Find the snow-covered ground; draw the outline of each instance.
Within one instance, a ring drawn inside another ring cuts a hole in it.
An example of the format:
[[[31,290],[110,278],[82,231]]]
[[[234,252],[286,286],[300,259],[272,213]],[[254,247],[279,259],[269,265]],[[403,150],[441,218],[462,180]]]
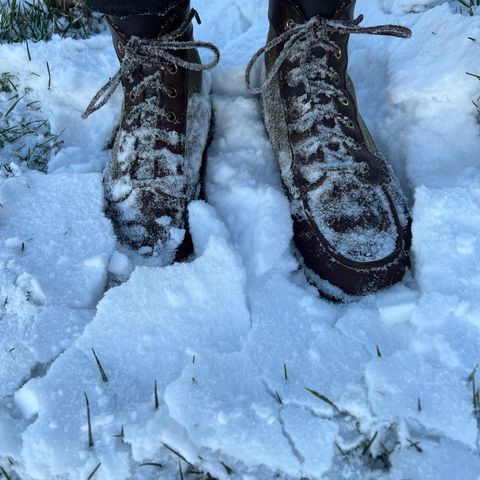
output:
[[[306,281],[291,250],[292,227],[275,160],[261,120],[257,100],[246,93],[243,71],[252,53],[265,42],[267,0],[195,0],[204,22],[196,30],[197,38],[215,42],[222,50],[222,63],[212,74],[216,130],[209,154],[206,189],[208,203],[196,202],[189,209],[196,254],[190,262],[169,267],[137,266],[116,248],[112,227],[104,215],[101,173],[109,154],[106,148],[119,114],[121,96],[84,122],[79,116],[95,92],[118,67],[107,33],[84,40],[59,40],[30,45],[31,62],[24,45],[0,45],[0,71],[16,74],[22,92],[41,102],[41,114],[49,120],[52,133],[62,131],[63,147],[50,159],[48,176],[11,163],[0,178],[0,477],[28,480],[111,480],[175,478],[200,470],[220,479],[445,480],[480,480],[479,432],[473,392],[480,383],[474,368],[480,363],[480,128],[473,103],[480,95],[480,81],[465,72],[480,73],[480,17],[460,14],[457,2],[418,0],[358,0],[357,13],[365,14],[365,24],[399,23],[413,28],[413,38],[406,40],[358,35],[351,40],[351,74],[356,83],[360,108],[378,143],[393,164],[412,202],[414,223],[413,274],[388,291],[345,305],[328,304]],[[106,289],[108,273],[131,277],[119,287]],[[93,445],[89,445],[87,401],[89,409]],[[9,163],[12,152],[2,151],[2,163]],[[51,70],[50,90],[46,62]]]

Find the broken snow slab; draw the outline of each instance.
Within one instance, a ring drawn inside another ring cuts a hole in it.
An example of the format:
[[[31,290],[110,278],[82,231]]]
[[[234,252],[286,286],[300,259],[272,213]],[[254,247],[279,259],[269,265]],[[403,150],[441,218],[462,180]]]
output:
[[[477,308],[480,288],[480,187],[473,185],[469,187],[463,187],[444,189],[436,189],[420,188],[416,190],[415,219],[413,227],[417,277],[422,293],[436,293],[444,296],[457,304],[461,316],[470,320],[480,326],[480,312]]]
[[[369,389],[369,395],[374,415],[379,419],[392,423],[399,419],[403,419],[414,425],[418,425],[438,435],[442,435],[474,448],[477,440],[477,422],[473,414],[472,392],[467,382],[467,378],[462,378],[458,371],[429,361],[423,356],[406,351],[401,351],[386,359],[376,359],[369,364],[366,371],[366,379]]]
[[[108,292],[98,306],[96,318],[89,324],[78,341],[53,364],[45,377],[33,381],[25,386],[22,394],[38,404],[38,417],[24,434],[23,457],[29,470],[37,479],[50,479],[55,476],[85,479],[98,462],[103,464],[97,478],[131,479],[132,469],[142,462],[167,462],[176,457],[162,443],[182,452],[193,463],[198,462],[198,452],[180,425],[170,417],[165,398],[166,388],[180,376],[188,366],[199,365],[210,350],[227,353],[241,349],[243,339],[250,328],[250,320],[244,293],[245,275],[236,256],[223,238],[212,236],[201,257],[189,264],[178,264],[165,268],[137,267],[128,282]],[[91,432],[95,448],[90,448],[87,408],[87,397],[91,419]],[[118,433],[131,447],[131,455],[119,446]],[[195,397],[189,391],[187,410]],[[195,389],[194,381],[189,377],[189,387]],[[198,383],[206,381],[199,374]]]
[[[422,480],[441,480],[464,479],[478,480],[480,476],[480,460],[477,453],[463,444],[446,438],[432,438],[422,441],[410,440],[410,447],[391,456],[392,466],[391,474],[387,478],[393,480],[413,479],[418,478]]]
[[[34,171],[27,174],[5,179],[0,186],[0,230],[1,256],[6,261],[11,260],[9,267],[20,274],[24,272],[31,276],[29,289],[32,301],[38,305],[49,304],[63,305],[75,308],[94,308],[104,291],[108,262],[116,245],[110,221],[105,218],[103,211],[104,201],[100,174],[68,175],[45,175]]]

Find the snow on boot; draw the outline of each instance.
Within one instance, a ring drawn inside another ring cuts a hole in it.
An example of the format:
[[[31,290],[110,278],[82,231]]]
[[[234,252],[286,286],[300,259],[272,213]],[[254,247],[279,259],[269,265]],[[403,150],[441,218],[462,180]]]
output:
[[[192,252],[191,238],[188,232],[187,207],[190,201],[199,197],[202,161],[208,138],[211,118],[210,85],[202,71],[215,67],[219,60],[219,51],[213,44],[193,40],[192,18],[199,20],[197,12],[189,7],[188,2],[183,2],[184,8],[175,12],[169,11],[156,35],[152,35],[151,29],[155,22],[147,22],[151,17],[145,16],[145,36],[137,36],[126,28],[130,25],[135,32],[141,29],[141,16],[136,16],[135,21],[108,19],[116,52],[121,64],[120,69],[95,96],[85,113],[85,117],[102,107],[110,98],[119,84],[123,85],[124,97],[121,123],[114,146],[111,159],[104,173],[104,183],[108,214],[113,222],[119,241],[144,256],[155,256],[164,265],[183,259]],[[209,49],[215,57],[209,64],[201,64],[197,48]]]
[[[409,265],[410,231],[410,218],[406,202],[394,174],[375,145],[357,109],[354,88],[346,72],[348,57],[347,46],[350,33],[410,37],[411,31],[399,26],[360,27],[363,16],[353,20],[354,1],[346,1],[328,17],[311,7],[323,3],[303,0],[270,0],[270,30],[267,45],[255,54],[246,70],[247,85],[252,93],[261,93],[266,126],[280,165],[282,178],[292,207],[295,243],[306,267],[307,276],[325,295],[340,299],[346,294],[353,296],[367,294],[392,285],[402,279]],[[251,83],[251,69],[263,54],[265,58],[263,85],[255,89]]]

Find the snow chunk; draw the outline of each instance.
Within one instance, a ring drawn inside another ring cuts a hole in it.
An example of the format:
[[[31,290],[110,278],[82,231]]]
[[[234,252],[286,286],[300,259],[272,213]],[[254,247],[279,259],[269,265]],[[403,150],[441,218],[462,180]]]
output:
[[[472,395],[466,379],[461,379],[454,371],[429,362],[424,358],[406,351],[401,351],[389,358],[374,360],[367,366],[366,377],[369,388],[369,396],[375,415],[391,423],[397,418],[402,418],[415,424],[420,424],[437,434],[442,434],[470,446],[475,446],[477,438],[477,425],[472,412]]]
[[[327,303],[320,303],[314,315],[309,312],[310,308],[307,295],[304,290],[291,284],[286,278],[277,275],[251,294],[251,302],[253,329],[248,344],[248,354],[259,370],[271,392],[277,391],[285,404],[292,403],[305,406],[325,415],[332,415],[332,409],[306,391],[306,387],[313,389],[328,397],[338,405],[347,409],[351,407],[362,412],[362,398],[364,394],[361,390],[360,384],[365,365],[370,358],[363,346],[357,339],[344,336],[341,331],[331,326],[330,322],[337,312]],[[285,380],[284,364],[286,366],[288,380]]]
[[[182,377],[168,388],[165,399],[172,416],[180,423],[188,426],[189,435],[196,443],[213,451],[219,450],[222,454],[241,462],[244,466],[263,465],[273,471],[279,470],[293,475],[299,471],[299,462],[283,433],[278,417],[276,402],[268,393],[263,385],[258,371],[254,364],[242,354],[214,355],[200,358],[195,364],[186,369]],[[272,441],[276,447],[272,449]]]
[[[441,2],[443,0],[382,0],[384,8],[387,11],[395,14],[399,14],[407,12],[419,12],[424,11],[428,8],[433,6]]]
[[[480,461],[477,454],[463,444],[447,439],[440,439],[437,443],[430,440],[420,441],[419,445],[422,450],[421,454],[414,448],[405,449],[392,456],[392,473],[389,479],[394,480],[403,480],[409,478],[418,478],[422,480],[442,480],[463,479],[480,480]]]
[[[22,253],[15,258],[16,267],[32,275],[35,279],[37,296],[40,303],[59,304],[80,308],[93,308],[103,293],[106,277],[106,260],[113,252],[115,241],[110,223],[103,215],[103,193],[100,176],[96,174],[76,175],[78,176],[54,175],[49,176],[33,172],[25,176],[8,179],[0,186],[0,195],[4,198],[3,207],[0,211],[0,239],[20,238],[22,242]],[[12,253],[4,252],[1,256],[9,258]]]
[[[108,292],[98,306],[97,315],[74,346],[54,363],[46,376],[26,386],[39,404],[39,417],[24,435],[23,457],[38,479],[48,479],[55,475],[79,478],[89,474],[85,462],[88,457],[84,391],[89,395],[98,461],[117,480],[129,478],[129,459],[117,449],[114,437],[124,424],[136,461],[169,457],[169,453],[159,442],[159,431],[153,427],[156,423],[174,425],[160,436],[172,442],[171,447],[181,449],[188,437],[173,434],[175,422],[168,420],[168,412],[161,408],[153,418],[154,404],[153,393],[156,380],[159,399],[163,399],[167,386],[179,377],[195,356],[200,358],[212,349],[218,352],[233,352],[240,349],[250,326],[243,290],[245,278],[236,256],[222,238],[211,237],[204,255],[190,264],[177,264],[167,268],[137,268],[128,282]],[[108,377],[108,383],[103,383],[93,355],[93,347]],[[62,425],[61,429],[50,429],[51,424]]]
[[[209,151],[208,178],[206,186],[207,196],[219,213],[230,231],[249,274],[254,277],[259,277],[277,269],[288,271],[294,270],[297,266],[290,252],[290,245],[293,229],[289,206],[281,187],[278,175],[278,168],[274,159],[273,152],[258,114],[257,103],[253,99],[213,97],[216,113],[217,135]]]
[[[128,277],[132,272],[135,268],[132,261],[128,256],[121,252],[115,251],[112,256],[109,263],[108,268],[109,273],[111,273],[120,277],[128,278]]]
[[[480,58],[477,41],[480,22],[479,15],[469,17],[458,13],[452,14],[450,2],[444,2],[415,18],[412,38],[406,41],[396,42],[394,51],[388,61],[388,71],[390,82],[388,94],[395,108],[403,111],[403,127],[391,125],[387,130],[391,138],[392,129],[402,128],[403,133],[397,147],[402,149],[407,158],[406,170],[411,184],[415,186],[425,185],[431,187],[455,186],[461,177],[472,178],[471,169],[478,169],[478,161],[472,152],[480,150],[480,139],[478,135],[478,125],[475,120],[476,110],[472,102],[480,96],[478,80],[464,72],[478,72],[480,68]],[[396,115],[398,121],[402,122],[401,117]]]
[[[22,414],[25,418],[30,419],[39,412],[39,405],[38,400],[34,394],[28,389],[23,389],[18,391],[15,397],[15,401],[20,410]]]
[[[0,321],[0,401],[5,397],[13,394],[15,390],[27,379],[33,376],[42,374],[45,367],[76,339],[92,316],[91,311],[78,311],[64,307],[48,307],[39,309],[34,307],[24,299],[25,303],[7,304],[9,314]],[[15,292],[10,290],[9,299],[15,299]],[[18,309],[18,314],[13,313]]]
[[[199,255],[203,254],[212,235],[228,240],[230,235],[225,225],[222,221],[213,207],[202,201],[196,201],[189,204],[189,219],[190,229],[196,252]]]
[[[289,406],[282,411],[281,414],[286,434],[289,435],[294,446],[302,460],[303,469],[304,475],[319,478],[330,469],[333,460],[335,448],[334,444],[336,436],[338,432],[338,425],[334,422],[330,420],[317,417],[307,410],[297,408]]]
[[[366,350],[371,354],[372,358],[375,356],[380,356],[384,357],[392,355],[399,350],[407,348],[415,334],[414,329],[409,322],[403,322],[390,325],[382,321],[381,316],[376,311],[366,310],[361,306],[351,306],[343,317],[341,317],[336,325],[339,330],[347,336],[361,342]]]
[[[436,292],[463,301],[463,316],[469,318],[478,323],[478,293],[480,285],[480,188],[454,188],[442,190],[417,188],[413,230],[417,269],[417,278],[422,292]]]

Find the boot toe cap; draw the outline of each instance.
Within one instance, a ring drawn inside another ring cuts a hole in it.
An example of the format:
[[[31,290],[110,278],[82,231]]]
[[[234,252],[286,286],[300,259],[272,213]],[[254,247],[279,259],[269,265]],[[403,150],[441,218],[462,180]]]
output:
[[[399,214],[399,210],[406,211],[406,205],[397,205],[386,187],[375,185],[366,185],[353,176],[332,176],[318,188],[308,193],[304,200],[305,217],[296,219],[296,230],[297,244],[307,266],[324,279],[336,285],[350,295],[360,295],[376,291],[392,285],[402,279],[409,264],[409,215]]]

